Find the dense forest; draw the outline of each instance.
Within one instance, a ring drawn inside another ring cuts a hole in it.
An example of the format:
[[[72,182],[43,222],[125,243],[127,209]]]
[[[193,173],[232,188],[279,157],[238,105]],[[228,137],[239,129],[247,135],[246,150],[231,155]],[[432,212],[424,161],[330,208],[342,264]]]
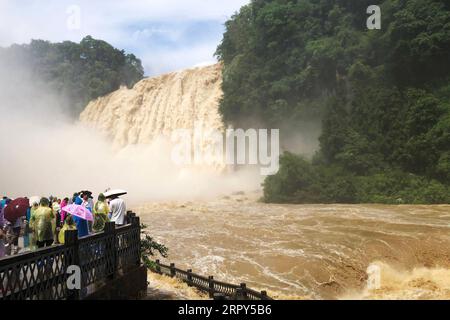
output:
[[[280,160],[281,167],[276,175],[268,177],[264,183],[264,200],[269,202],[314,203],[450,203],[450,2],[446,0],[380,0],[378,4],[381,8],[381,30],[367,30],[367,6],[374,4],[371,0],[254,0],[245,6],[226,23],[226,32],[216,54],[224,64],[223,83],[224,94],[220,109],[225,121],[237,126],[256,125],[246,119],[258,119],[258,125],[273,128],[292,128],[281,132],[281,137],[291,135],[304,121],[320,119],[321,125],[320,147],[312,159],[288,152],[284,153]]]
[[[132,54],[125,54],[124,50],[119,50],[104,41],[94,39],[90,36],[86,36],[80,43],[65,41],[61,43],[53,43],[42,40],[32,40],[30,44],[18,45],[13,45],[7,48],[0,48],[0,68],[12,70],[6,73],[18,83],[24,78],[42,83],[53,92],[58,94],[65,106],[67,113],[74,117],[78,116],[87,103],[91,100],[109,93],[117,89],[122,85],[130,87],[143,78],[144,71],[140,60]]]

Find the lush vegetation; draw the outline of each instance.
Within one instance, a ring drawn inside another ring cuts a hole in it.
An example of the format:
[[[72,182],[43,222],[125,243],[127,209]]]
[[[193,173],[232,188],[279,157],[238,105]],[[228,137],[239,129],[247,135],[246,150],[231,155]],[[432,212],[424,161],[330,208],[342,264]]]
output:
[[[61,43],[53,43],[42,40],[32,40],[30,44],[20,45],[13,45],[8,48],[0,48],[0,59],[7,67],[14,64],[13,72],[9,73],[19,82],[25,73],[31,80],[41,82],[55,93],[59,95],[70,113],[75,116],[79,114],[90,100],[109,93],[117,89],[122,85],[130,87],[143,78],[143,68],[140,60],[132,54],[125,54],[124,50],[119,50],[104,41],[94,39],[90,36],[86,36],[80,43],[65,41]]]
[[[274,202],[323,202],[450,203],[450,3],[445,0],[390,0],[378,1],[382,11],[382,30],[367,30],[366,25],[366,10],[373,0],[254,0],[226,23],[226,32],[216,54],[224,62],[222,114],[225,121],[240,126],[255,126],[247,119],[257,119],[259,124],[268,127],[290,128],[295,131],[305,120],[321,119],[322,127],[319,150],[313,159],[305,159],[298,155],[286,153],[281,157],[281,168],[278,174],[267,178],[264,184],[265,201]],[[285,130],[285,136],[292,133]]]
[[[141,259],[144,265],[149,269],[155,269],[156,265],[153,259],[157,254],[164,258],[167,258],[169,249],[163,244],[159,243],[152,238],[146,230],[148,226],[144,224],[141,224],[141,236],[140,249]]]

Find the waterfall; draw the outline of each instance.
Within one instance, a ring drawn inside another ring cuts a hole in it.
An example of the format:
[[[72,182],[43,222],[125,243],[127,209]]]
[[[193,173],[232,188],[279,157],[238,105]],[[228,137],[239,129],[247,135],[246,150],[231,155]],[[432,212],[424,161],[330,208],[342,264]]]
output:
[[[222,68],[220,63],[210,66],[190,69],[163,75],[156,77],[143,79],[130,89],[123,87],[113,93],[90,102],[80,116],[81,122],[87,124],[108,137],[116,147],[122,148],[130,145],[151,143],[159,136],[170,136],[173,131],[179,129],[188,129],[193,130],[195,126],[200,126],[205,130],[223,130],[223,124],[218,109],[219,101],[222,95],[221,83],[222,79]]]

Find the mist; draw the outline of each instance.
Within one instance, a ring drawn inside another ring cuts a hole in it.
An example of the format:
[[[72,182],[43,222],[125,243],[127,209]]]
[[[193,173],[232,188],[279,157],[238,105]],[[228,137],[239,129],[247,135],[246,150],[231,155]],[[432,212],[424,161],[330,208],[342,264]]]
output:
[[[236,124],[235,128],[247,128],[279,129],[280,135],[280,155],[284,152],[289,152],[297,154],[311,160],[320,148],[319,138],[322,132],[322,114],[305,114],[304,119],[286,120],[271,126],[260,116],[256,115],[249,116],[241,116],[233,118],[233,120]]]
[[[67,101],[60,93],[51,91],[44,82],[31,75],[27,67],[0,60],[0,110],[1,114],[0,137],[0,147],[2,151],[0,158],[0,193],[13,198],[21,196],[47,196],[70,197],[74,192],[87,189],[93,191],[95,195],[107,188],[124,188],[130,193],[125,198],[132,203],[139,203],[162,200],[204,199],[234,192],[259,189],[263,178],[258,172],[257,168],[235,172],[219,172],[210,168],[181,168],[176,166],[171,159],[171,144],[161,136],[149,144],[133,145],[117,150],[108,137],[71,118],[65,105]]]

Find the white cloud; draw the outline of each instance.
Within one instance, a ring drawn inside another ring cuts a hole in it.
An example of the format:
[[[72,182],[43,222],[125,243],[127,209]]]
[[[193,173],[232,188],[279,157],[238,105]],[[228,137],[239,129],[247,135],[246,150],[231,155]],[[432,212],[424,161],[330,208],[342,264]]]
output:
[[[189,62],[196,64],[211,59],[221,35],[216,35],[203,39],[203,43],[196,43],[190,48],[185,45],[176,47],[176,43],[186,36],[185,29],[191,25],[204,21],[223,23],[243,5],[247,4],[250,0],[131,0],[127,1],[119,0],[99,0],[95,1],[83,0],[25,0],[21,1],[11,0],[0,0],[0,46],[6,46],[15,43],[27,43],[32,39],[44,39],[52,41],[72,40],[77,41],[89,34],[96,38],[105,40],[117,47],[132,51],[142,58],[144,65],[148,66],[153,70],[159,70],[169,71],[176,67],[185,68]],[[80,29],[74,30],[68,27],[68,20],[72,18],[71,13],[66,12],[68,8],[74,5],[80,7]],[[146,40],[153,37],[160,37],[165,41],[172,42],[174,46],[152,42],[151,46],[146,44]],[[157,57],[162,59],[159,66],[155,66],[155,61],[146,60]],[[155,74],[150,70],[145,71],[149,74]],[[200,55],[196,60],[195,53]],[[174,57],[175,61],[166,57]],[[217,29],[210,32],[218,33]]]
[[[140,41],[144,41],[149,38],[156,36],[162,36],[166,37],[171,41],[177,41],[182,35],[182,31],[178,29],[174,29],[158,27],[149,27],[151,28],[147,28],[136,30],[132,35],[131,40],[134,42]]]

